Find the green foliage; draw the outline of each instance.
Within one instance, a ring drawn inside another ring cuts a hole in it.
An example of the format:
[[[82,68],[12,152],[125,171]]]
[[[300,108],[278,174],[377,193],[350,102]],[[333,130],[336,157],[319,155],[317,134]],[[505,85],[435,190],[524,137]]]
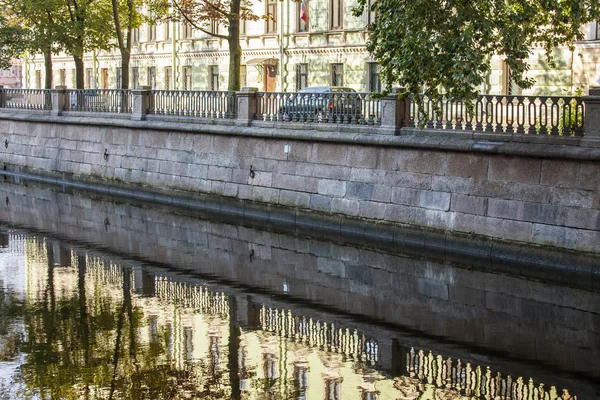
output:
[[[530,66],[524,61],[529,55],[531,47],[540,46],[546,51],[548,63],[552,64],[552,48],[563,45],[572,46],[573,41],[582,39],[581,26],[599,17],[600,11],[597,0],[509,0],[498,2],[483,0],[376,0],[371,2],[370,11],[377,13],[377,17],[369,27],[368,49],[382,65],[382,76],[388,87],[397,84],[407,89],[405,94],[423,93],[436,99],[440,93],[445,93],[450,97],[473,100],[490,69],[490,59],[495,55],[502,57],[506,62],[516,83],[523,88],[530,88],[534,82],[525,76]],[[366,0],[358,0],[359,6],[353,10],[355,15],[361,15],[369,6]]]
[[[12,58],[16,55],[22,52],[27,41],[27,31],[20,26],[10,21],[0,14],[0,69],[6,69],[10,68]]]

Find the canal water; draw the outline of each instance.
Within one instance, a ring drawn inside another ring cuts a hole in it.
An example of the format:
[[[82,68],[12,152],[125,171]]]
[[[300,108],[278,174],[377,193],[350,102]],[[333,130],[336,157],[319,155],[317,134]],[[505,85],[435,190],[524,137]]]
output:
[[[130,202],[89,193],[67,193],[56,188],[3,182],[0,210],[0,399],[370,399],[600,399],[600,295],[596,279],[562,279],[560,272],[536,276],[530,265],[499,269],[494,262],[452,258],[380,247],[372,243],[350,244],[338,238],[327,239],[205,218],[197,212]]]

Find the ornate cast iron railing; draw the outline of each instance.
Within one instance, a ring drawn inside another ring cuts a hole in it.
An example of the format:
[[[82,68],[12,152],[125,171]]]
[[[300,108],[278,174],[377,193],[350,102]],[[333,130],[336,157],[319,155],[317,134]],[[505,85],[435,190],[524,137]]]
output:
[[[130,90],[112,89],[69,89],[67,93],[65,111],[75,111],[121,113],[132,113],[132,96]]]
[[[381,108],[379,99],[374,98],[370,93],[356,93],[352,92],[338,93],[311,93],[257,92],[257,114],[255,119],[263,121],[300,122],[350,124],[377,125],[381,123]]]
[[[237,116],[235,91],[186,91],[164,90],[152,90],[152,98],[149,110],[150,114],[193,117],[228,119],[234,118]]]
[[[468,111],[466,102],[444,96],[436,99],[421,95],[425,113],[419,111],[418,103],[413,97],[409,101],[408,107],[409,115],[408,126],[419,126],[434,129],[457,130],[517,134],[579,136],[584,134],[584,104],[581,97],[558,96],[524,96],[480,95],[474,102],[472,112]]]
[[[52,107],[50,90],[42,89],[14,89],[4,88],[2,91],[2,103],[0,107],[5,108],[35,110],[50,110]]]

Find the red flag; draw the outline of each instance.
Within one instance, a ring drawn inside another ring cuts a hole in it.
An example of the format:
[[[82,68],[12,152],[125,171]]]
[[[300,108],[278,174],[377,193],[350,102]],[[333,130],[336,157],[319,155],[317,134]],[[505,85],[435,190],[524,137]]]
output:
[[[301,4],[301,13],[300,17],[302,21],[306,22],[307,20],[307,15],[306,4],[305,0],[303,0]]]

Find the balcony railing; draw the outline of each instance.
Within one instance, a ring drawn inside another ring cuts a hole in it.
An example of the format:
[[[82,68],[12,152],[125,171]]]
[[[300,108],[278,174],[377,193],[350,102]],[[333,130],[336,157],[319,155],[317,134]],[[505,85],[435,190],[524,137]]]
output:
[[[73,89],[67,91],[65,111],[81,111],[105,113],[132,113],[132,96],[130,90],[110,89],[85,89],[81,90]]]
[[[256,119],[263,121],[297,122],[351,124],[376,125],[381,124],[381,109],[380,100],[375,98],[369,93],[314,93],[308,92],[304,93],[270,92],[257,92],[257,110]]]
[[[584,104],[581,97],[555,96],[524,96],[480,95],[474,102],[472,112],[468,110],[466,102],[442,96],[436,100],[426,96],[421,96],[425,113],[420,112],[415,98],[409,99],[409,115],[408,126],[417,126],[435,129],[489,132],[515,134],[581,136],[584,132]]]
[[[149,113],[159,115],[193,117],[225,119],[235,118],[236,114],[236,103],[235,92],[231,91],[186,91],[164,90],[153,90],[150,104]]]
[[[52,107],[50,90],[40,89],[6,89],[2,89],[2,101],[1,108],[35,110],[50,110]]]

